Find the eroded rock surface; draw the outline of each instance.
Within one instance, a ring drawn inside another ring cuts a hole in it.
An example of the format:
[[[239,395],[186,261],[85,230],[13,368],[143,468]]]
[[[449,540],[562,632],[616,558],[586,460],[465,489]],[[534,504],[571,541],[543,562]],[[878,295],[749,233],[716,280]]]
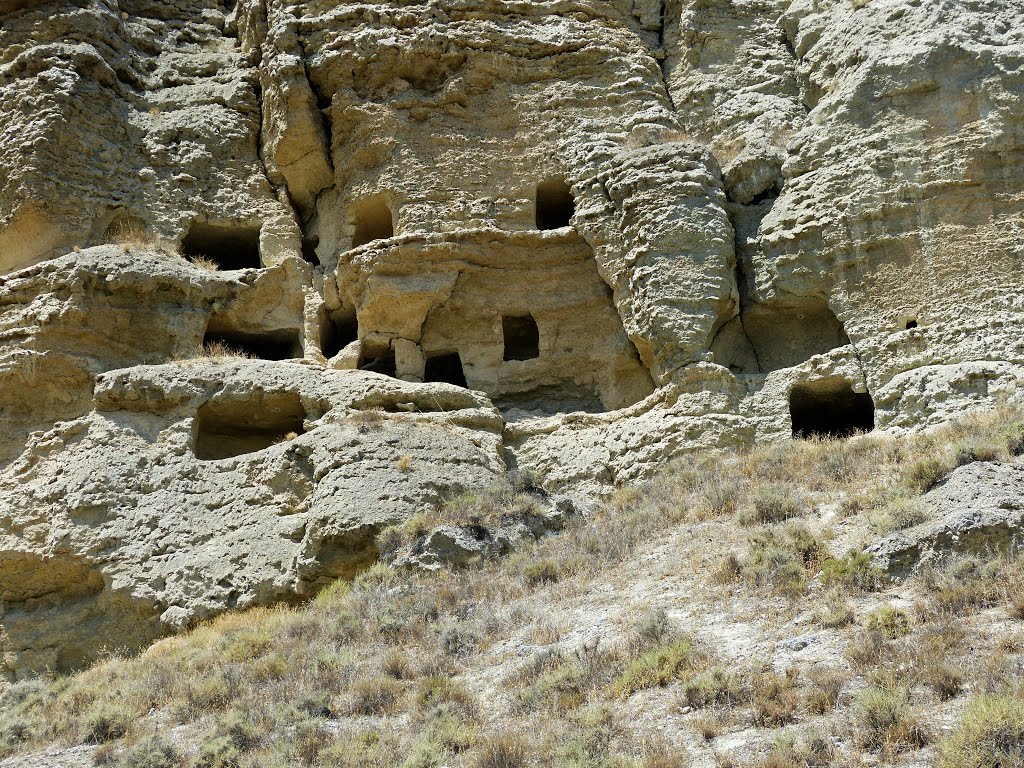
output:
[[[1017,463],[975,462],[955,470],[939,487],[924,495],[923,501],[930,513],[928,522],[891,535],[867,549],[880,565],[892,573],[903,575],[924,565],[936,565],[944,559],[972,556],[984,557],[1016,551],[1024,540],[1024,466]]]
[[[0,2],[0,465],[3,644],[7,673],[75,667],[109,644],[133,646],[230,607],[301,598],[372,557],[372,531],[514,467],[541,471],[549,489],[588,494],[649,477],[673,455],[808,434],[927,426],[1019,394],[1024,369],[1019,282],[1024,246],[1024,6],[999,0],[670,0],[466,0],[430,3],[149,0]],[[252,359],[195,358],[201,346],[244,350]]]

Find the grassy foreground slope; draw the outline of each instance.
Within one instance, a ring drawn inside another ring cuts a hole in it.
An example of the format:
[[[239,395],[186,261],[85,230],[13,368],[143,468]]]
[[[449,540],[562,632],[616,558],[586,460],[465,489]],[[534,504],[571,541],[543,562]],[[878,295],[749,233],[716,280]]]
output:
[[[15,758],[46,746],[92,744],[95,764],[138,768],[276,766],[519,768],[523,766],[666,768],[670,766],[856,766],[861,765],[1024,766],[1024,623],[1024,562],[1011,553],[956,560],[893,583],[859,550],[886,533],[922,522],[930,513],[919,497],[958,465],[980,460],[1014,461],[1024,450],[1024,412],[1006,407],[924,435],[897,437],[866,435],[846,441],[798,441],[680,462],[643,487],[619,491],[584,520],[515,554],[456,572],[399,573],[379,563],[350,584],[337,583],[306,606],[235,613],[153,646],[138,658],[111,658],[73,677],[19,681],[0,694],[0,751]],[[439,520],[488,520],[528,513],[535,500],[511,485],[482,492],[382,535],[382,544],[393,548]]]

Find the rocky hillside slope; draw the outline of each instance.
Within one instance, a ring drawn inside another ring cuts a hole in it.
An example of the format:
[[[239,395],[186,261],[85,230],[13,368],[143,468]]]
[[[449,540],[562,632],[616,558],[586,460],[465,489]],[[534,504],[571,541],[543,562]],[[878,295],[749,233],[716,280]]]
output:
[[[1024,366],[1019,286],[1024,240],[1024,5],[1004,0],[475,0],[376,3],[163,0],[0,0],[0,671],[8,678],[78,669],[111,647],[134,649],[231,608],[302,600],[377,560],[380,531],[513,470],[542,475],[546,490],[590,497],[651,478],[672,458],[808,435],[924,428],[1019,395]]]
[[[136,658],[114,655],[83,673],[50,681],[25,679],[0,692],[0,759],[0,767],[105,765],[114,768],[692,768],[844,768],[880,765],[997,768],[1018,766],[1024,745],[1024,561],[1019,557],[1024,506],[1024,411],[1007,408],[910,439],[867,435],[848,441],[797,441],[677,463],[642,487],[626,490],[538,543],[521,536],[515,554],[477,559],[458,568],[372,566],[352,582],[339,581],[302,607],[259,608],[223,616],[179,637],[161,640]],[[438,515],[421,516],[383,531],[377,541],[389,562],[436,547],[438,529],[484,543],[520,526],[534,525],[551,499],[522,480],[450,500]]]

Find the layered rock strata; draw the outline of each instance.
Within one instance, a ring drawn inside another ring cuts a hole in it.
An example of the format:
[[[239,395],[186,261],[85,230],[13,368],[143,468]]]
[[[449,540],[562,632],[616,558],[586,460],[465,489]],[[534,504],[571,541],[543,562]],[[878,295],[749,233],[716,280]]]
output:
[[[998,0],[585,0],[371,3],[157,0],[0,3],[0,443],[2,649],[7,674],[75,668],[107,646],[134,646],[231,607],[301,598],[372,559],[374,531],[513,467],[540,470],[549,488],[587,494],[648,477],[675,455],[806,434],[845,434],[860,428],[921,428],[1018,394],[1024,371],[1018,279],[1024,255],[1024,7]]]

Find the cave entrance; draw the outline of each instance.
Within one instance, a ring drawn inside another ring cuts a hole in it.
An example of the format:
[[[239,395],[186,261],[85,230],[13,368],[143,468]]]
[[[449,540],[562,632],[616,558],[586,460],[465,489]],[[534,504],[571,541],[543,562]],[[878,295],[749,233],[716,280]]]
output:
[[[820,381],[798,384],[793,387],[790,394],[790,410],[793,436],[797,438],[823,437],[844,438],[860,432],[867,432],[874,429],[874,403],[869,393],[855,393],[848,382],[842,379],[828,379]]]
[[[304,355],[298,329],[286,329],[264,332],[244,332],[229,330],[215,330],[208,328],[203,340],[203,345],[206,350],[215,354],[221,352],[228,355],[238,353],[246,357],[273,361],[299,358]]]
[[[539,357],[539,327],[531,314],[517,316],[502,316],[502,325],[504,344],[503,361],[517,361],[534,359]]]
[[[571,219],[575,212],[575,202],[569,185],[562,179],[543,181],[537,185],[536,194],[536,210],[535,217],[537,229],[544,230],[551,230],[569,226]]]
[[[397,367],[394,349],[389,348],[384,350],[365,353],[358,369],[386,375],[393,378],[397,377]]]
[[[324,312],[320,325],[320,337],[321,353],[329,361],[351,343],[358,340],[358,322],[355,310],[330,314]]]
[[[355,230],[353,237],[352,247],[354,248],[376,240],[387,239],[394,236],[394,226],[392,212],[383,196],[379,195],[360,202],[353,206],[351,217]]]
[[[298,395],[291,393],[266,393],[256,397],[205,403],[197,412],[195,430],[194,454],[200,460],[217,460],[256,452],[304,433],[305,410]]]
[[[193,222],[182,244],[182,251],[187,258],[193,260],[204,258],[215,263],[219,269],[227,271],[261,267],[259,240],[259,228],[239,225],[216,225],[207,223]]]
[[[426,360],[424,382],[444,382],[468,389],[468,386],[460,356],[457,352],[430,357]]]

